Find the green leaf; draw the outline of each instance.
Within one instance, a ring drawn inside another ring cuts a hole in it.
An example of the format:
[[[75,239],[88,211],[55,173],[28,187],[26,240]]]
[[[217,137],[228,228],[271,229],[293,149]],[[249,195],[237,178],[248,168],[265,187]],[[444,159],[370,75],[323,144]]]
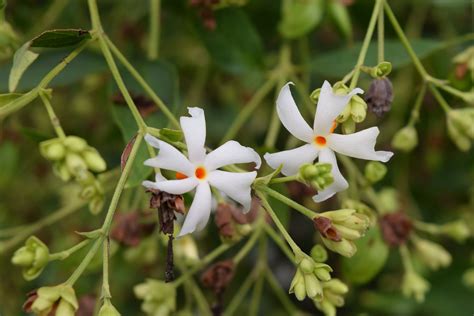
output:
[[[377,227],[374,227],[369,230],[365,236],[355,241],[357,248],[355,255],[350,258],[342,258],[342,271],[345,278],[351,282],[357,284],[365,284],[374,278],[381,270],[384,266],[389,254],[389,248],[382,239],[380,231]]]
[[[200,33],[213,61],[222,68],[227,71],[233,73],[241,73],[255,70],[263,66],[263,48],[261,39],[254,26],[246,15],[242,10],[235,8],[226,8],[215,12],[217,27],[214,31],[209,31],[202,28]]]
[[[352,32],[352,26],[350,17],[347,6],[343,5],[341,1],[333,0],[328,2],[328,10],[337,27],[341,33],[345,38],[351,38]]]
[[[31,41],[30,47],[58,48],[76,45],[84,40],[92,38],[89,31],[80,29],[56,29],[54,30],[49,30],[42,33]]]
[[[184,136],[182,131],[178,130],[171,129],[167,128],[163,128],[161,129],[160,130],[160,136],[164,138],[166,140],[172,142],[178,142],[182,140]]]
[[[0,107],[5,105],[18,98],[22,96],[24,94],[18,93],[9,93],[5,94],[0,94]]]
[[[324,0],[295,0],[290,2],[286,1],[282,8],[282,19],[278,26],[280,33],[287,38],[297,38],[309,32],[321,22],[323,16]]]
[[[319,55],[312,59],[311,65],[312,71],[328,78],[335,78],[342,77],[351,71],[356,63],[361,46],[360,42],[349,48],[345,47],[325,53]],[[397,40],[385,40],[385,59],[392,63],[393,69],[399,68],[410,64],[411,60],[402,44]],[[422,59],[425,58],[436,51],[444,47],[443,42],[435,40],[425,39],[414,39],[411,43],[418,57]],[[377,65],[377,43],[371,43],[366,58],[365,65]]]
[[[30,65],[35,61],[38,56],[38,54],[31,51],[29,49],[31,42],[27,42],[15,52],[13,60],[13,64],[10,73],[8,83],[9,87],[8,88],[10,92],[14,92],[23,74]]]

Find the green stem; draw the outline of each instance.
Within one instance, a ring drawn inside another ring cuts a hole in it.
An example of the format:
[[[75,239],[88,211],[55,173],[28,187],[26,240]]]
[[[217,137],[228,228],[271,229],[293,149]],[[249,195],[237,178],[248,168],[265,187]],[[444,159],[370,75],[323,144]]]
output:
[[[423,100],[426,93],[426,84],[423,84],[421,88],[415,101],[415,104],[411,112],[410,118],[408,124],[410,126],[414,126],[415,123],[419,120],[420,114],[420,109],[423,103]]]
[[[274,178],[271,180],[270,180],[269,184],[273,184],[284,183],[292,181],[297,181],[298,179],[298,175],[294,175],[292,176],[288,176],[276,178]]]
[[[26,93],[17,99],[16,99],[1,107],[0,108],[0,119],[4,118],[10,114],[19,110],[33,101],[38,96],[40,91],[48,86],[48,85],[67,65],[79,55],[82,51],[93,39],[89,40],[90,41],[85,41],[76,48],[57,65],[41,80],[37,87]]]
[[[44,90],[41,90],[39,93],[41,99],[45,107],[50,119],[52,125],[55,131],[58,136],[59,137],[64,140],[66,136],[58,118],[55,113],[48,96]]]
[[[99,42],[102,53],[106,61],[118,87],[124,98],[135,120],[140,131],[144,131],[146,128],[146,124],[140,114],[125,84],[116,64],[110,49],[105,40],[106,36],[102,28],[96,0],[88,0],[88,4],[92,23],[93,30],[97,32]]]
[[[406,272],[409,273],[413,272],[414,270],[411,260],[409,251],[406,245],[404,244],[402,245],[400,245],[399,250],[403,265]]]
[[[234,121],[221,141],[223,143],[234,138],[240,129],[243,125],[255,111],[258,106],[268,94],[274,87],[276,83],[276,77],[272,77],[264,83],[255,93],[248,103],[242,109],[237,117]]]
[[[103,234],[98,238],[80,264],[66,282],[70,285],[73,285],[82,274],[93,258],[104,241],[108,236],[113,218],[122,192],[129,174],[131,170],[143,137],[142,133],[139,132],[133,145],[128,159],[123,170],[116,187],[105,218],[102,228]]]
[[[433,235],[438,235],[442,232],[441,231],[439,226],[434,224],[422,222],[420,221],[413,221],[415,228],[426,233]]]
[[[464,92],[446,84],[442,83],[437,80],[434,80],[429,82],[450,94],[457,97],[462,99],[467,102],[468,101],[467,98],[468,93]]]
[[[0,243],[0,254],[7,252],[25,239],[29,236],[35,233],[43,228],[56,222],[68,216],[81,209],[87,202],[81,201],[80,203],[76,202],[75,203],[71,203],[55,212],[43,218],[37,222],[30,225],[22,228],[15,236],[8,240]]]
[[[273,240],[282,251],[288,258],[291,262],[294,262],[294,255],[291,250],[287,245],[285,242],[269,224],[265,223],[264,228],[266,232]]]
[[[305,216],[311,219],[311,220],[315,218],[318,214],[315,212],[292,200],[280,193],[270,188],[261,186],[258,189],[266,193],[270,196],[278,200],[292,208],[296,210]]]
[[[382,4],[382,0],[376,0],[368,27],[359,55],[355,68],[354,74],[351,81],[350,85],[350,89],[354,89],[357,85],[360,74],[360,68],[364,63],[369,46],[375,27],[379,13]]]
[[[445,112],[446,113],[448,113],[451,109],[449,105],[443,97],[437,88],[430,82],[429,84],[428,82],[428,87],[435,98],[438,102],[439,104]]]
[[[378,46],[378,63],[379,63],[383,62],[385,57],[384,56],[384,11],[382,5],[379,10],[377,25],[378,34],[378,38],[377,42]],[[382,0],[383,4],[386,0]]]
[[[200,315],[207,316],[211,316],[212,314],[208,303],[205,296],[204,295],[199,287],[196,283],[192,278],[188,278],[185,282],[191,289],[194,298],[198,306],[200,311]]]
[[[160,22],[161,6],[161,0],[150,0],[149,24],[149,29],[148,52],[148,58],[151,60],[156,60],[158,57],[159,46],[160,34],[160,25],[159,20]]]
[[[289,298],[289,297],[286,292],[283,291],[282,287],[279,283],[277,279],[271,270],[272,269],[267,269],[265,272],[265,277],[268,283],[276,296],[278,300],[283,306],[286,311],[287,311],[288,315],[295,315],[298,309],[297,308]]]
[[[63,260],[67,258],[72,254],[81,249],[90,243],[91,239],[86,239],[66,250],[64,250],[60,252],[50,254],[49,259],[50,261],[57,260]]]
[[[262,205],[267,212],[270,216],[275,224],[282,234],[287,242],[294,253],[296,255],[302,253],[302,251],[300,248],[294,241],[288,233],[276,214],[268,202],[265,196],[260,191],[256,191],[256,194],[261,200]]]
[[[133,66],[120,51],[110,40],[108,37],[104,37],[107,43],[111,50],[118,60],[129,72],[142,87],[149,96],[160,110],[168,119],[175,128],[180,129],[180,125],[178,121],[161,99],[154,91],[144,79]]]
[[[268,268],[266,263],[267,253],[267,241],[266,236],[261,236],[259,246],[259,254],[256,266],[256,268],[259,272],[254,288],[251,303],[250,301],[249,314],[251,316],[257,316],[258,314],[260,303],[262,297],[263,287],[265,278],[265,272]]]
[[[107,236],[104,240],[103,247],[103,275],[102,294],[102,298],[105,299],[110,299],[111,297],[110,287],[109,282],[109,270],[110,248],[110,240]]]
[[[397,20],[388,2],[385,2],[384,5],[387,16],[402,44],[405,48],[415,66],[415,67],[424,80],[428,79],[428,74],[426,70],[419,59],[406,36],[403,30]]]
[[[188,270],[182,274],[179,278],[172,282],[175,286],[179,286],[182,283],[188,278],[205,266],[211,262],[216,258],[229,249],[232,245],[225,243],[226,244],[222,244],[218,247],[208,254],[196,264]]]
[[[261,234],[261,228],[260,230],[261,225],[260,224],[255,227],[255,231],[253,232],[251,236],[244,245],[235,256],[234,255],[233,261],[235,265],[238,265],[243,258],[245,258],[252,249],[258,239],[258,238]]]
[[[237,309],[241,304],[246,295],[250,289],[257,275],[257,271],[255,268],[246,278],[241,284],[239,288],[235,294],[233,295],[232,300],[228,303],[227,307],[224,312],[224,316],[230,316],[234,315]]]

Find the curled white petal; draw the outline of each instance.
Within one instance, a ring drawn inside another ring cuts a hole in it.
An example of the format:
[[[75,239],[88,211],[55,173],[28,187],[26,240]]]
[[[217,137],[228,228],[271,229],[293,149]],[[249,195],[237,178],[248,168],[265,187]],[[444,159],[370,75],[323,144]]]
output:
[[[312,144],[305,144],[305,145],[298,147],[294,149],[283,151],[275,153],[267,153],[263,156],[268,165],[274,169],[278,168],[282,163],[283,167],[281,172],[285,175],[288,176],[296,174],[299,170],[300,166],[305,163],[310,163],[314,161],[318,155],[318,149]]]
[[[180,122],[184,135],[188,151],[188,156],[190,161],[194,163],[199,163],[203,161],[205,157],[206,151],[204,146],[206,137],[206,126],[205,117],[203,109],[196,107],[189,107],[188,110],[191,117],[186,117],[184,116],[180,118]]]
[[[373,127],[351,134],[346,135],[334,134],[328,135],[328,146],[333,150],[341,154],[352,157],[362,159],[386,162],[393,156],[393,152],[383,151],[375,151],[376,139],[379,133],[379,129],[376,127]]]
[[[194,171],[194,167],[184,155],[178,150],[172,146],[167,143],[157,139],[152,136],[147,134],[144,139],[151,145],[159,150],[158,155],[145,161],[144,164],[148,166],[170,170],[177,171],[192,177]]]
[[[247,172],[243,173],[227,172],[219,170],[216,170],[209,173],[208,179],[209,183],[213,186],[227,195],[234,200],[239,203],[244,207],[244,211],[246,212],[250,210],[251,202],[251,185],[256,178],[257,172]]]
[[[171,194],[183,194],[188,192],[192,190],[199,184],[199,180],[193,177],[177,180],[168,180],[157,182],[151,182],[151,188],[157,189]],[[146,180],[143,184],[145,187],[145,182],[150,182]]]
[[[329,134],[334,121],[336,118],[342,111],[354,94],[364,93],[359,87],[354,89],[346,95],[335,95],[331,86],[328,81],[325,81],[322,86],[318,101],[314,123],[314,130],[315,134],[325,135]]]
[[[209,170],[215,170],[223,166],[233,164],[255,162],[257,170],[261,164],[261,159],[259,155],[253,149],[249,147],[245,147],[241,145],[235,141],[228,141],[211,152],[206,156],[204,164]]]
[[[340,172],[337,162],[335,154],[331,149],[327,148],[321,150],[319,154],[319,162],[328,163],[332,164],[332,175],[335,181],[329,187],[324,190],[317,192],[319,193],[312,197],[315,202],[321,202],[328,199],[338,192],[342,191],[348,188],[348,184],[347,182]]]
[[[157,182],[167,181],[167,179],[163,177],[160,173],[156,173],[155,176],[155,182],[146,180],[147,181],[143,181],[142,184],[143,186],[149,189],[154,189]]]
[[[309,125],[303,118],[291,94],[290,88],[291,82],[289,82],[282,88],[280,92],[276,101],[277,108],[277,112],[281,122],[289,132],[297,138],[303,141],[307,142],[311,142],[313,136],[313,132]]]
[[[193,202],[187,214],[180,232],[178,237],[197,231],[202,230],[208,222],[210,216],[212,199],[209,184],[206,182],[201,182],[197,187]]]

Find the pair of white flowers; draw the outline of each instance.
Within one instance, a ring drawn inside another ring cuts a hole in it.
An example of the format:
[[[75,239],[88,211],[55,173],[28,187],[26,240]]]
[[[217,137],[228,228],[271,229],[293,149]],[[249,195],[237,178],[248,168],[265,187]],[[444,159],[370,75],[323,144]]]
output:
[[[146,161],[144,165],[176,172],[176,180],[168,180],[160,174],[156,175],[155,182],[146,181],[142,184],[146,187],[156,189],[172,194],[183,194],[196,189],[193,202],[187,214],[179,235],[181,236],[204,228],[210,217],[212,198],[210,185],[242,205],[245,213],[250,209],[251,199],[251,186],[257,175],[256,171],[239,173],[217,170],[228,165],[253,162],[257,170],[261,164],[261,158],[252,148],[243,146],[235,141],[229,141],[207,154],[205,146],[206,130],[204,111],[200,108],[189,108],[190,117],[181,117],[180,122],[187,147],[188,158],[172,146],[150,135],[145,135],[145,140],[160,151],[157,156]],[[326,80],[322,87],[317,106],[313,129],[308,125],[301,115],[290,92],[290,83],[286,84],[281,90],[276,102],[278,116],[285,127],[292,135],[306,143],[297,148],[271,154],[267,153],[264,157],[269,166],[275,169],[282,165],[282,173],[288,176],[296,174],[302,164],[313,162],[317,157],[320,162],[332,163],[333,184],[313,197],[316,202],[320,202],[347,188],[348,184],[340,172],[337,163],[335,152],[355,158],[387,162],[394,153],[383,151],[375,151],[374,147],[379,131],[376,126],[353,134],[343,135],[333,133],[336,118],[348,103],[352,96],[363,91],[357,87],[346,95],[335,95],[331,86]]]

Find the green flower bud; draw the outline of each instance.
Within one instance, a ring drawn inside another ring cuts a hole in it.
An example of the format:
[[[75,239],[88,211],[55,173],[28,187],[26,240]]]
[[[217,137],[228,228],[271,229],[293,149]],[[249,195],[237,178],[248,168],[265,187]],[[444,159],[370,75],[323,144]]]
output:
[[[71,174],[67,166],[64,162],[56,162],[53,166],[53,171],[55,175],[59,177],[62,181],[66,182],[70,180],[72,175]]]
[[[337,231],[341,237],[350,240],[354,240],[358,239],[363,236],[363,234],[365,231],[365,229],[360,231],[355,229],[350,228],[346,226],[335,224],[333,224],[333,226]]]
[[[315,262],[324,262],[327,260],[328,256],[326,249],[322,246],[318,244],[314,246],[313,246],[311,250],[310,254],[312,258]]]
[[[294,293],[296,297],[299,301],[303,301],[305,299],[306,295],[306,290],[305,286],[304,281],[295,285],[294,289]]]
[[[351,257],[356,253],[357,249],[355,245],[351,240],[343,239],[340,241],[333,241],[326,238],[322,238],[323,242],[327,248],[346,257]]]
[[[473,288],[474,288],[474,268],[470,268],[465,271],[462,277],[463,284],[468,287]]]
[[[310,95],[310,99],[315,103],[319,102],[318,101],[321,90],[321,88],[318,88],[314,90]]]
[[[142,311],[149,315],[158,315],[162,316],[173,315],[176,310],[176,287],[171,283],[164,283],[166,282],[151,279],[147,279],[145,283],[139,284],[134,287],[134,292],[137,298],[143,300],[141,307]]]
[[[312,273],[315,267],[314,263],[311,259],[307,258],[303,258],[299,264],[299,267],[304,274],[307,274]]]
[[[314,301],[315,304],[318,309],[323,312],[325,316],[336,316],[336,307],[327,300],[323,300],[320,302]]]
[[[353,117],[351,117],[346,120],[346,121],[342,123],[342,130],[344,134],[350,134],[354,133],[356,129],[356,125],[352,118]]]
[[[380,205],[382,209],[383,212],[388,213],[395,212],[400,209],[400,205],[399,201],[398,192],[393,188],[388,187],[381,190],[380,190],[378,194]]]
[[[89,147],[84,151],[82,152],[82,156],[87,166],[91,171],[98,172],[102,172],[106,170],[106,163],[103,158],[102,158],[98,152],[98,151],[91,147]]]
[[[426,266],[433,270],[437,270],[441,267],[446,267],[450,265],[452,260],[450,253],[444,249],[441,245],[424,239],[418,238],[413,238],[413,242],[415,246],[417,253]]]
[[[356,96],[353,96],[350,102],[351,108],[351,116],[352,120],[356,123],[359,123],[365,120],[367,112],[367,105],[365,101],[359,96],[355,95]]]
[[[333,271],[331,267],[329,265],[322,263],[316,263],[315,270],[314,268],[314,273],[320,281],[328,281],[331,279],[330,272],[332,272]]]
[[[390,62],[384,61],[371,69],[370,74],[373,78],[379,78],[388,76],[392,69],[392,66]]]
[[[387,172],[387,168],[383,163],[376,161],[371,161],[366,164],[364,172],[366,178],[369,182],[374,183],[375,183],[383,179]]]
[[[86,140],[77,136],[67,136],[64,142],[64,145],[70,150],[77,153],[80,153],[85,150],[88,146]]]
[[[304,274],[304,280],[306,292],[307,296],[312,299],[320,300],[322,297],[322,288],[321,284],[317,278],[314,274]]]
[[[471,140],[474,139],[474,109],[466,108],[467,109],[452,110],[448,112],[447,118],[447,122],[448,134],[452,140],[457,146],[460,150],[465,151],[469,150],[471,146]]]
[[[117,310],[112,304],[109,299],[105,299],[105,300],[98,313],[98,316],[119,316],[121,315]]]
[[[369,220],[369,226],[374,226],[377,220],[377,217],[375,213],[370,207],[363,203],[359,201],[350,199],[345,199],[347,200],[344,200],[341,206],[346,209],[353,209],[357,211],[355,212],[366,216]]]
[[[404,296],[409,297],[414,297],[417,302],[420,303],[424,301],[425,295],[430,288],[430,284],[424,279],[414,271],[407,271],[403,277],[402,286],[402,292]]]
[[[96,186],[96,183],[99,183],[100,186],[100,182],[96,180],[96,177],[91,172],[87,171],[84,172],[82,172],[76,176],[75,180],[82,186],[84,187],[87,186]]]
[[[337,279],[331,279],[330,281],[322,283],[323,291],[323,295],[322,300],[318,301],[314,300],[316,307],[320,310],[327,316],[329,315],[334,316],[336,315],[336,307],[342,307],[344,304],[344,296],[348,291],[347,285]]]
[[[467,64],[467,65],[470,70],[474,70],[474,46],[470,46],[460,53],[453,58],[453,62],[457,64]]]
[[[300,181],[308,183],[312,186],[318,190],[322,190],[327,187],[331,185],[334,181],[331,171],[332,169],[332,165],[328,163],[320,163],[312,164],[306,163],[308,164],[304,164],[300,167],[298,177]]]
[[[442,233],[454,239],[458,242],[464,242],[470,235],[470,233],[469,228],[464,220],[458,220],[453,222],[445,224],[440,227]]]
[[[330,291],[337,294],[344,294],[348,293],[349,290],[347,285],[342,282],[341,280],[337,279],[332,279],[324,283],[323,284],[324,290]]]
[[[73,175],[78,175],[87,171],[87,166],[82,157],[77,154],[68,152],[66,156],[65,162],[69,172]]]
[[[15,265],[20,266],[23,268],[22,272],[25,279],[29,281],[35,279],[40,275],[44,268],[49,262],[49,250],[47,246],[40,240],[33,235],[26,240],[25,245],[17,250],[14,254],[11,261]]]
[[[348,104],[338,116],[336,119],[336,122],[341,123],[345,122],[351,115],[351,111],[352,107],[350,101]]]
[[[55,315],[68,316],[74,316],[79,306],[75,294],[74,290],[71,286],[65,285],[59,285],[52,287],[43,287],[37,290],[37,297],[31,306],[31,310],[38,315],[47,315],[52,310],[54,306],[57,306],[56,313]]]
[[[54,138],[56,139],[51,139],[40,143],[40,152],[44,158],[45,158],[52,161],[57,161],[63,159],[66,153],[65,147],[64,146],[62,142],[59,138]]]
[[[418,138],[416,129],[412,126],[405,126],[405,127],[398,131],[394,136],[391,143],[393,148],[406,152],[410,152],[412,150],[417,146],[418,142]]]

